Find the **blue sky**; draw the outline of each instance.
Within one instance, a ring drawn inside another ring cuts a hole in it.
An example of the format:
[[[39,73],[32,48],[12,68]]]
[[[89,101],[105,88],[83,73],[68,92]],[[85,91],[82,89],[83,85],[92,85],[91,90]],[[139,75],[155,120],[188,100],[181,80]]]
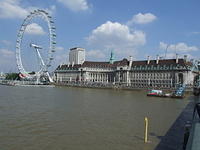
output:
[[[199,59],[200,43],[200,21],[199,17],[200,11],[199,7],[200,5],[200,0],[115,0],[30,0],[0,0],[0,71],[6,72],[17,71],[15,56],[15,43],[17,35],[17,31],[22,23],[24,18],[32,11],[39,8],[48,11],[52,15],[56,25],[57,41],[57,51],[55,54],[53,64],[53,69],[59,64],[68,62],[68,49],[76,46],[82,47],[86,49],[86,60],[103,61],[108,61],[111,51],[114,51],[116,61],[117,60],[127,58],[131,55],[136,60],[145,60],[149,54],[153,60],[158,55],[164,58],[166,49],[167,48],[166,58],[174,58],[176,53],[178,53],[180,58],[187,54],[189,59]],[[32,30],[26,32],[33,37],[30,40],[42,38],[45,40],[47,37],[43,33],[48,32],[44,25],[36,20],[35,25],[33,19],[32,26],[33,26]],[[29,51],[28,49],[23,49],[27,53],[24,53],[24,57],[29,58],[34,57]],[[30,60],[27,64],[32,62]]]

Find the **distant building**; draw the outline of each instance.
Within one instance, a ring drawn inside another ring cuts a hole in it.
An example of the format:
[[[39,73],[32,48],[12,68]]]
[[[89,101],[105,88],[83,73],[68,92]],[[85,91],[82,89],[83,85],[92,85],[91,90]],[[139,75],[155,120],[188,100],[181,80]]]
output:
[[[195,73],[193,63],[184,59],[176,57],[176,59],[159,59],[159,57],[155,60],[150,60],[149,56],[147,60],[137,61],[133,61],[131,56],[129,60],[125,59],[118,61],[113,61],[113,53],[111,53],[111,57],[109,62],[102,62],[86,61],[82,64],[75,64],[61,65],[55,70],[54,75],[54,80],[59,83],[81,82],[88,83],[97,83],[118,85],[122,86],[126,86],[136,88],[153,88],[151,87],[160,88],[170,88],[175,87],[179,84],[184,84],[187,86],[192,86],[194,81],[195,76],[197,76],[197,73]]]
[[[72,64],[83,64],[83,63],[85,60],[85,49],[84,48],[76,47],[75,48],[71,48],[69,54],[69,63]]]

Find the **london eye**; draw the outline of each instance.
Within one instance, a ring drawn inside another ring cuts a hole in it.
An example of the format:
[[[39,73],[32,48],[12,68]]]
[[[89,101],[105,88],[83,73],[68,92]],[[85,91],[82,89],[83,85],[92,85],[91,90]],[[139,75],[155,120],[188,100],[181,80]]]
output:
[[[51,66],[53,59],[53,55],[55,51],[56,41],[56,30],[53,19],[52,18],[49,13],[44,10],[38,9],[30,13],[24,20],[17,35],[16,46],[16,56],[17,66],[20,73],[20,77],[26,80],[34,81],[39,82],[43,81],[48,82],[53,82],[53,81],[49,73],[49,69]],[[40,24],[37,22],[42,22],[42,25],[38,25]]]

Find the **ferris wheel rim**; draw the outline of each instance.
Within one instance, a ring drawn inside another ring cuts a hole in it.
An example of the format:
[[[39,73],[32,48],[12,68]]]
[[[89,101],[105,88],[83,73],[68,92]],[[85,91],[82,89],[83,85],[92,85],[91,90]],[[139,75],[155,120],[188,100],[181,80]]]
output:
[[[30,23],[33,18],[40,17],[46,21],[48,26],[49,38],[48,54],[46,61],[46,65],[45,69],[41,68],[40,70],[35,73],[35,75],[40,74],[42,74],[43,71],[48,71],[48,69],[51,65],[51,63],[53,59],[53,54],[55,51],[56,40],[56,35],[55,31],[56,29],[53,21],[51,15],[50,17],[49,13],[44,10],[38,9],[33,11],[24,19],[24,20],[17,35],[16,46],[16,54],[17,66],[19,70],[19,72],[28,76],[29,77],[34,76],[32,75],[31,75],[25,70],[22,62],[21,53],[21,45],[25,31],[27,27]]]

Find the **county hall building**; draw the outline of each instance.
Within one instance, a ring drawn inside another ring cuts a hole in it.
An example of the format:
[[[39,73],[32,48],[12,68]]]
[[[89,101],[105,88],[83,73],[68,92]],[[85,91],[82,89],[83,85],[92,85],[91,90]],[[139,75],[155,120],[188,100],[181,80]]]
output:
[[[54,72],[54,78],[55,82],[60,83],[66,84],[71,83],[97,84],[101,85],[111,84],[115,86],[129,87],[136,88],[152,88],[150,87],[159,88],[174,88],[180,84],[183,84],[189,87],[194,85],[194,79],[197,74],[198,73],[194,71],[195,69],[192,62],[187,60],[187,56],[184,56],[184,58],[178,58],[177,54],[175,59],[159,59],[158,55],[156,60],[152,60],[148,56],[147,60],[133,61],[131,56],[129,59],[124,58],[124,60],[114,61],[113,57],[113,53],[111,51],[111,56],[109,61],[105,62],[85,61],[85,49],[77,47],[70,49],[69,58],[69,64],[59,65]]]

